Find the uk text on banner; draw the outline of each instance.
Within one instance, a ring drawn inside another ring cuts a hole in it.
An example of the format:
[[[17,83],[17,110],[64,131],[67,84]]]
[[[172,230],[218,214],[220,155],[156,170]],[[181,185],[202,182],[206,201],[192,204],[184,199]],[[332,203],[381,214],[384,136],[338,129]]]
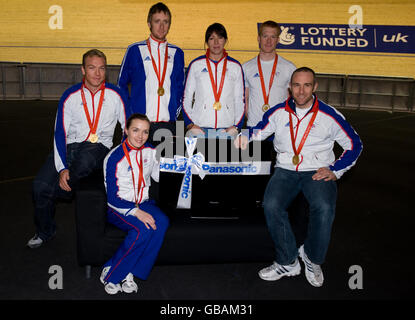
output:
[[[360,28],[342,24],[308,24],[286,23],[280,23],[281,29],[280,41],[276,49],[307,50],[346,51],[409,54],[415,54],[415,26],[398,26],[376,25],[364,25]],[[260,23],[257,24],[259,29]]]

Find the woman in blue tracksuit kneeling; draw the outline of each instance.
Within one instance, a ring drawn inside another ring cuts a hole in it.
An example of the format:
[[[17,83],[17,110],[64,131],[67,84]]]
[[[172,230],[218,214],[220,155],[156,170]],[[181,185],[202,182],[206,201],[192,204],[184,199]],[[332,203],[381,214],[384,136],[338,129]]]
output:
[[[141,114],[132,114],[127,121],[125,131],[126,138],[123,143],[112,150],[104,160],[104,177],[107,194],[108,208],[107,218],[110,223],[127,232],[126,238],[111,259],[104,264],[100,279],[105,286],[105,291],[109,294],[137,292],[138,288],[134,280],[134,276],[146,281],[154,264],[164,239],[164,236],[169,224],[167,216],[155,205],[155,201],[149,199],[150,176],[157,182],[159,178],[159,164],[156,158],[156,150],[150,144],[146,143],[149,136],[150,122],[146,116]]]

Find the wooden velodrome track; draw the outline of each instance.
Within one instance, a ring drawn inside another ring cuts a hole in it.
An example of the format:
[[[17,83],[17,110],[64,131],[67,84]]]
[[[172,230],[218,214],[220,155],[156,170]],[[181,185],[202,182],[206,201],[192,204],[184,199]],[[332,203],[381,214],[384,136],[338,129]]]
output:
[[[0,61],[27,62],[79,63],[81,55],[88,49],[94,47],[102,49],[107,55],[109,64],[119,65],[129,44],[145,39],[149,33],[146,21],[148,10],[155,1],[123,0],[89,0],[39,0],[35,1],[27,0],[12,1],[0,0]],[[257,23],[270,19],[285,23],[340,24],[347,24],[351,16],[348,9],[356,2],[340,0],[323,0],[319,1],[295,0],[291,1],[237,0],[226,1],[210,0],[195,0],[191,1],[165,0],[172,12],[173,18],[168,40],[184,49],[186,64],[204,52],[204,33],[208,25],[214,22],[222,22],[228,30],[229,40],[226,48],[231,55],[242,63],[255,56],[258,47],[256,37]],[[411,54],[362,53],[317,51],[296,51],[280,50],[281,55],[293,61],[297,66],[308,65],[320,73],[415,77],[415,56]],[[363,0],[358,3],[362,8],[363,23],[369,25],[395,25],[414,26],[415,1],[411,0]]]

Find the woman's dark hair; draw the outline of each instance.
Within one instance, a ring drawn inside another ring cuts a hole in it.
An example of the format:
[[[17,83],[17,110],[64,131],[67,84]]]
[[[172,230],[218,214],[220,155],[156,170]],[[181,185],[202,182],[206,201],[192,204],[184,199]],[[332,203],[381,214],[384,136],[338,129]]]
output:
[[[207,44],[210,37],[213,33],[215,33],[219,36],[224,38],[226,40],[228,39],[226,30],[224,26],[222,24],[218,23],[212,23],[207,29],[205,35],[205,43]]]
[[[126,125],[126,129],[128,130],[133,120],[137,120],[135,119],[146,121],[151,125],[151,123],[147,116],[143,114],[137,113],[133,113],[127,120]]]

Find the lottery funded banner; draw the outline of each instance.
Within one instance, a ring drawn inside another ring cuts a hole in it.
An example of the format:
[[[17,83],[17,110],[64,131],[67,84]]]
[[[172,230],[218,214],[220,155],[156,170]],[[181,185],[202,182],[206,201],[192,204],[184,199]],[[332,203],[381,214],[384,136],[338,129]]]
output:
[[[415,26],[398,26],[370,25],[354,26],[335,24],[308,24],[280,23],[281,31],[280,40],[276,49],[308,50],[343,51],[366,52],[390,53],[409,54],[415,54]]]

